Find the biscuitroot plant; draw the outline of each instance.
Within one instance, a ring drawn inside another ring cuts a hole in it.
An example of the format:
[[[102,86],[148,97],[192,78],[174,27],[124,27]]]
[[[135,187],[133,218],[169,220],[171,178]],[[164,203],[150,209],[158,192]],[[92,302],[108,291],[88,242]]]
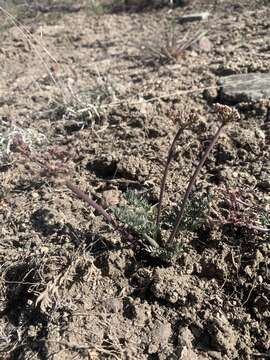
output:
[[[210,142],[201,159],[195,169],[194,173],[190,179],[181,204],[179,212],[176,218],[175,223],[171,232],[168,242],[169,244],[173,243],[184,215],[184,213],[189,197],[194,186],[197,178],[204,164],[217,141],[220,135],[226,124],[230,122],[235,122],[239,121],[240,117],[238,111],[227,106],[216,104],[215,108],[219,116],[220,124],[214,136]],[[165,175],[162,181],[161,188],[165,186],[166,177]],[[171,157],[168,157],[166,168],[168,166],[171,160]],[[159,202],[162,203],[162,191]],[[157,220],[157,226],[159,226],[159,222]]]
[[[191,224],[190,219],[192,217],[192,226],[199,224],[201,220],[200,214],[205,211],[207,206],[194,198],[196,201],[189,201],[190,195],[200,172],[211,151],[215,145],[224,127],[230,122],[234,122],[239,121],[240,116],[236,110],[224,105],[216,104],[215,107],[220,123],[216,132],[202,156],[191,177],[188,183],[183,199],[174,212],[174,222],[168,239],[161,239],[161,231],[164,225],[161,214],[164,195],[170,164],[174,156],[175,148],[178,140],[184,129],[192,121],[192,115],[185,115],[184,125],[180,128],[174,138],[169,150],[163,176],[161,181],[159,199],[156,214],[151,206],[141,197],[136,196],[131,192],[126,193],[126,203],[111,210],[107,210],[97,203],[91,196],[87,194],[79,187],[66,178],[67,172],[65,162],[66,153],[56,148],[51,149],[49,154],[41,156],[37,154],[32,153],[28,145],[18,136],[14,140],[14,144],[26,157],[39,166],[43,174],[56,178],[69,189],[79,198],[85,202],[104,218],[105,221],[127,241],[132,243],[139,242],[153,251],[161,252],[167,248],[173,248],[173,244],[177,244],[177,235],[180,229],[186,224]]]

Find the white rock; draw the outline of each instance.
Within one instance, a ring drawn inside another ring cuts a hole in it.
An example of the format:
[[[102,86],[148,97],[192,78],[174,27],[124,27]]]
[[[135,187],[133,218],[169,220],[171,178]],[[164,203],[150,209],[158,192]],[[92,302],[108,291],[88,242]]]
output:
[[[207,18],[211,15],[210,14],[209,12],[202,12],[200,13],[196,13],[188,14],[184,15],[179,18],[180,22],[184,22],[199,21],[209,19]]]

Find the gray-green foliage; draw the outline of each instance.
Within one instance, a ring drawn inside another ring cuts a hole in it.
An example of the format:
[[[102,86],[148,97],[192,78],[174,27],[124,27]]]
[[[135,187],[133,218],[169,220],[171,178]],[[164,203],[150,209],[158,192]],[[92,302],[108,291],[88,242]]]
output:
[[[122,204],[117,206],[112,209],[115,216],[122,222],[128,226],[131,230],[135,232],[139,235],[143,237],[147,235],[152,238],[154,238],[156,233],[155,214],[151,205],[140,195],[134,191],[128,191],[125,195],[126,204]]]
[[[270,227],[270,216],[268,212],[266,210],[260,209],[258,212],[259,216],[260,224],[267,227]]]
[[[209,202],[208,198],[204,195],[193,195],[187,204],[184,215],[179,227],[179,231],[184,230],[196,232],[204,224],[208,214],[209,208]],[[163,224],[167,227],[171,227],[175,222],[177,215],[179,212],[179,205],[174,207],[165,212],[163,219]]]
[[[157,235],[159,232],[156,226],[156,215],[154,209],[143,196],[134,191],[128,191],[125,195],[125,203],[112,208],[114,215],[133,232],[135,233],[150,244],[150,248],[154,251],[156,255],[166,259],[170,259],[181,251],[183,250],[183,245],[176,242],[172,244],[164,244],[164,246],[153,246],[149,240],[153,239],[155,243],[157,239]],[[208,213],[208,199],[205,197],[196,195],[191,198],[187,206],[185,214],[179,229],[181,231],[185,230],[196,232],[204,223]],[[176,216],[180,208],[176,207],[166,211],[160,225],[161,229],[171,229],[174,225]]]

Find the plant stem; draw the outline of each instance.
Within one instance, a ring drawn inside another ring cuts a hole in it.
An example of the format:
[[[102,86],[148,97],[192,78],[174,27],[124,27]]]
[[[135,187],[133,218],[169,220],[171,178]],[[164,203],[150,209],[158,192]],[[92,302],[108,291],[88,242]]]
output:
[[[80,188],[73,184],[68,180],[64,182],[66,183],[65,184],[77,197],[86,202],[98,212],[108,223],[112,225],[113,229],[119,232],[121,235],[126,237],[128,241],[132,242],[137,239],[136,238],[136,237],[129,233],[126,229],[119,225],[103,207],[98,204],[89,196],[80,189]],[[155,240],[146,235],[142,236],[150,245],[155,247],[156,248],[160,247],[159,246]]]
[[[163,198],[164,196],[165,187],[168,174],[169,166],[172,160],[172,159],[176,145],[177,142],[181,134],[187,125],[187,123],[186,123],[180,127],[175,136],[169,150],[167,159],[160,187],[160,192],[158,204],[156,220],[156,225],[157,229],[159,229],[160,223],[161,211]]]
[[[248,228],[256,231],[263,232],[267,233],[270,232],[270,228],[265,228],[261,226],[257,226],[250,224],[246,226],[248,227]]]
[[[182,204],[174,226],[168,241],[168,243],[171,243],[174,239],[178,230],[180,224],[183,217],[184,212],[188,199],[188,198],[195,183],[198,175],[210,153],[218,139],[219,135],[220,135],[222,130],[225,125],[224,121],[219,127],[217,131],[205,152],[195,170],[189,182],[188,186],[186,190]]]
[[[102,215],[107,222],[112,225],[114,229],[118,229],[118,225],[116,222],[106,210],[98,204],[78,187],[70,182],[68,179],[66,182],[65,180],[65,184],[77,197],[86,202],[92,207],[101,215]]]

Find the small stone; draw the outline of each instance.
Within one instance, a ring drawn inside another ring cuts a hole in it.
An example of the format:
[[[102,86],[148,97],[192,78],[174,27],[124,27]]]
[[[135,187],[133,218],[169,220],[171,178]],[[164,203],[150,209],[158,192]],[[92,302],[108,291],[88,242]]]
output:
[[[115,189],[111,189],[109,190],[105,190],[102,195],[102,205],[105,207],[112,207],[117,205],[120,201],[120,194],[119,190]]]
[[[204,36],[200,38],[198,44],[199,49],[203,50],[203,51],[207,52],[211,51],[212,47],[212,44],[210,40],[205,36]]]
[[[251,267],[250,266],[246,266],[245,269],[245,273],[251,278],[253,278],[253,271]]]
[[[187,22],[198,21],[209,19],[207,18],[211,15],[210,14],[209,12],[202,12],[200,13],[196,13],[188,14],[184,15],[179,18],[179,21],[183,23],[183,22]]]

